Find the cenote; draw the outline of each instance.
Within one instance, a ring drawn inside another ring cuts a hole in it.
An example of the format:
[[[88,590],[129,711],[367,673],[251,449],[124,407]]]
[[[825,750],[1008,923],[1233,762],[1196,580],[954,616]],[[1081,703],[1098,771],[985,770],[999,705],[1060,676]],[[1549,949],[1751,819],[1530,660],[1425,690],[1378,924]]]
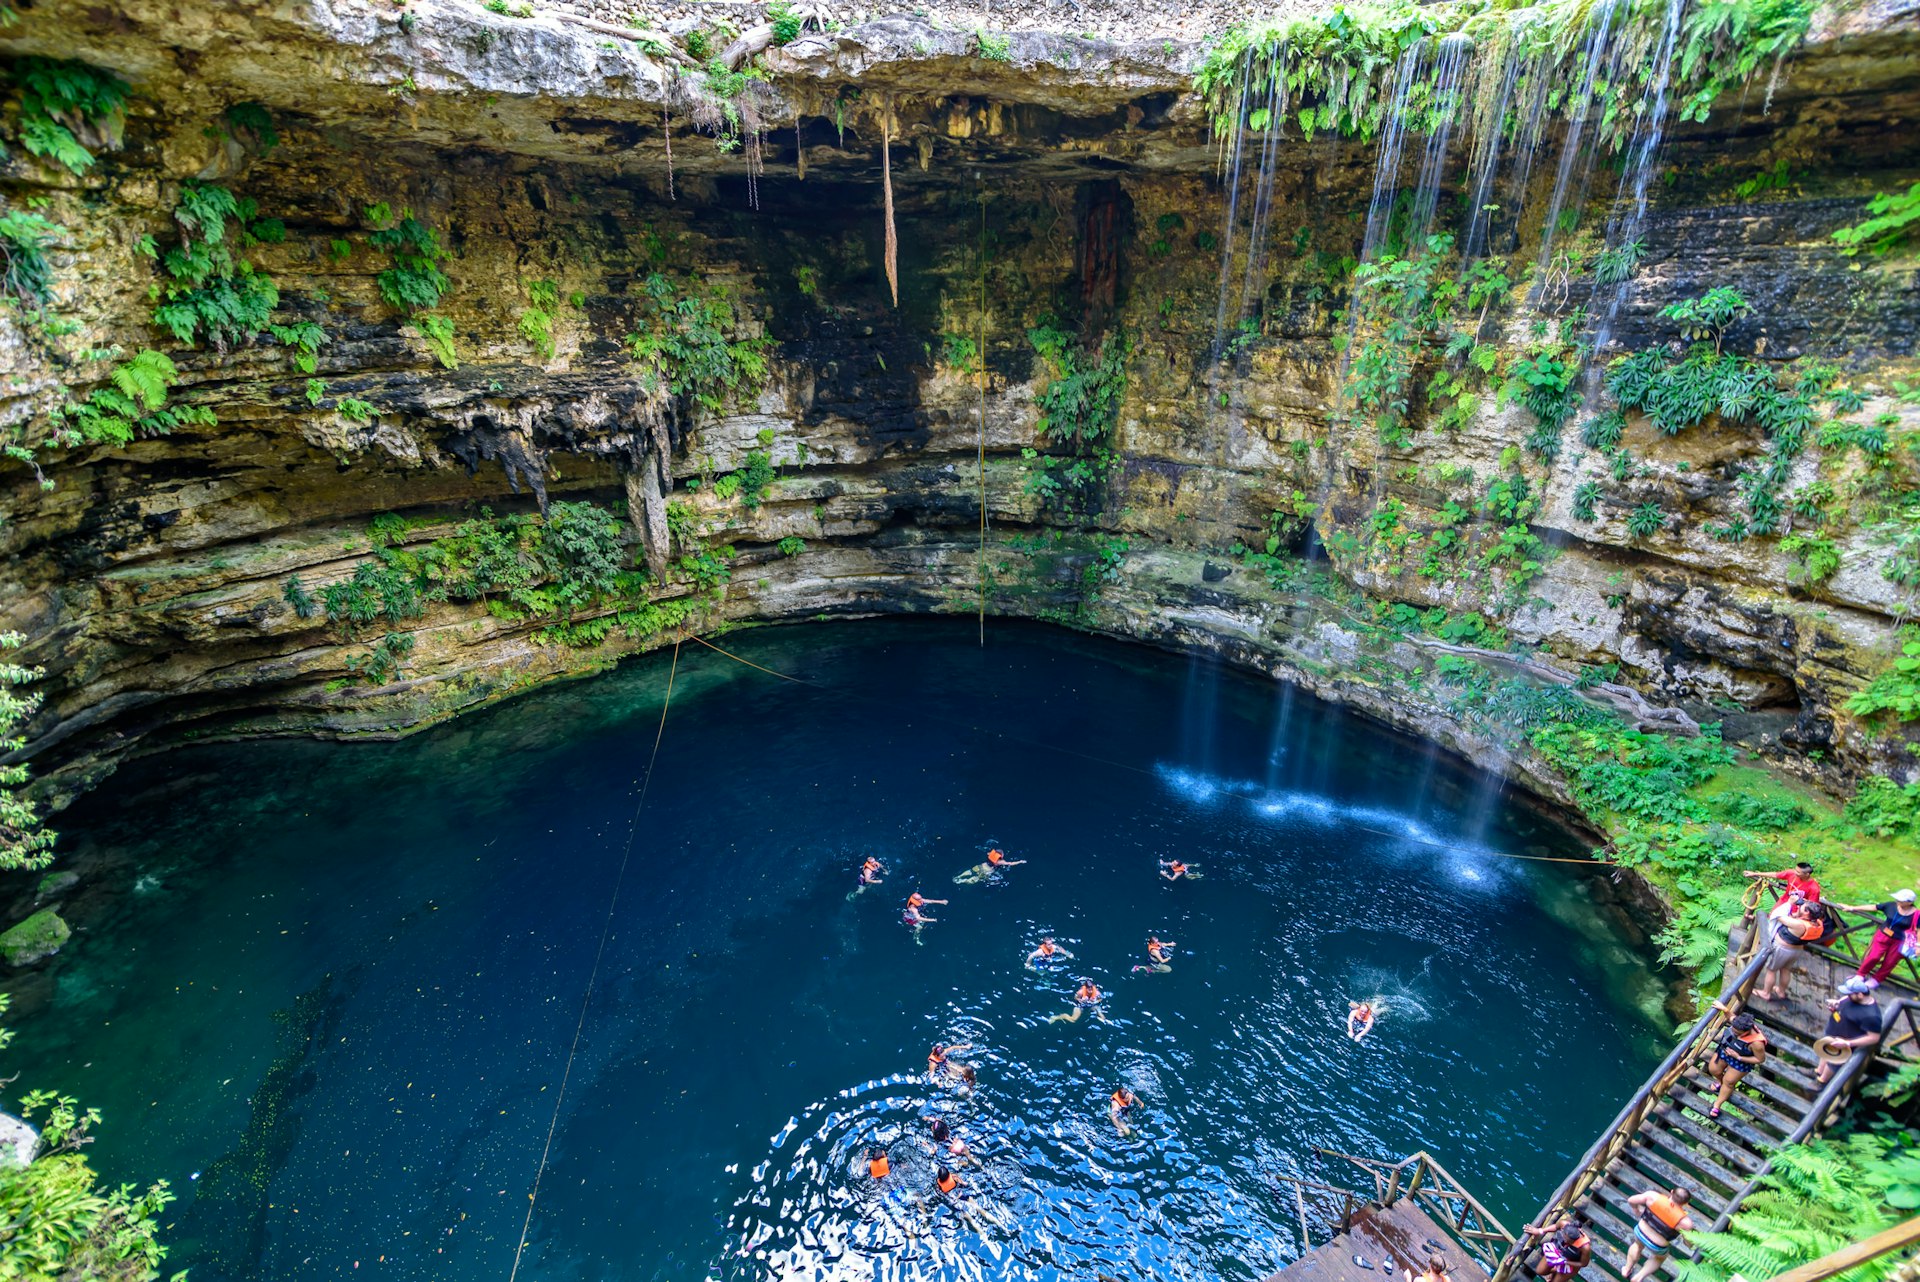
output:
[[[895,620],[750,630],[721,642],[744,660],[806,679],[787,683],[692,643],[468,717],[397,743],[291,741],[182,748],[137,763],[64,816],[63,830],[114,906],[58,957],[19,1020],[26,1078],[77,1094],[109,1117],[93,1158],[110,1180],[168,1177],[183,1194],[167,1215],[171,1260],[201,1282],[262,1278],[506,1278],[553,1127],[520,1275],[533,1278],[1259,1277],[1299,1249],[1272,1174],[1313,1169],[1313,1145],[1388,1158],[1426,1147],[1517,1227],[1660,1056],[1662,983],[1599,872],[1509,855],[1580,855],[1581,847],[1433,751],[1271,682],[1034,624],[974,624]],[[934,1180],[922,1137],[945,1116],[982,1161],[966,1169],[981,1227],[941,1210],[924,1226],[906,1196]],[[980,1085],[969,1099],[925,1083],[933,1042],[969,1042]],[[1099,984],[1108,1021],[1053,1022],[1082,976]],[[992,845],[1027,863],[988,885],[952,881]],[[917,944],[900,911],[912,889],[950,902]],[[1347,999],[1380,998],[1381,1024],[1360,1046],[1343,1035]],[[1146,1105],[1132,1138],[1117,1135],[1105,1107],[1121,1083]],[[643,812],[630,829],[671,668],[676,686]],[[877,1198],[861,1159],[869,1142],[891,1145],[894,1192]],[[1133,974],[1149,933],[1178,942],[1171,973]],[[589,1007],[580,1009],[631,830],[632,847]],[[1076,956],[1048,974],[1022,966],[1043,934]],[[885,884],[850,896],[860,859],[885,860]],[[1170,884],[1156,862],[1176,855],[1203,875]],[[578,1027],[577,1054],[557,1118],[553,1105]]]

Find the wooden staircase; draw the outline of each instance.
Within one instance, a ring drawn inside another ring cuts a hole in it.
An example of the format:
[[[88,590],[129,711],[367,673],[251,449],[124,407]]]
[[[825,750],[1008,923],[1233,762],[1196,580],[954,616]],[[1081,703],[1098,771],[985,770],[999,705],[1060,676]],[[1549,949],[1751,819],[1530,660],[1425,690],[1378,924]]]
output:
[[[1562,1204],[1587,1220],[1593,1241],[1594,1263],[1583,1275],[1624,1282],[1623,1265],[1637,1215],[1626,1199],[1643,1191],[1684,1187],[1692,1193],[1690,1212],[1699,1226],[1722,1226],[1766,1169],[1771,1152],[1810,1131],[1824,1095],[1814,1076],[1816,1060],[1811,1035],[1756,1006],[1748,1008],[1768,1035],[1769,1059],[1734,1090],[1719,1119],[1708,1118],[1718,1087],[1705,1070],[1718,1040],[1698,1046],[1652,1101],[1642,1121],[1580,1195]]]

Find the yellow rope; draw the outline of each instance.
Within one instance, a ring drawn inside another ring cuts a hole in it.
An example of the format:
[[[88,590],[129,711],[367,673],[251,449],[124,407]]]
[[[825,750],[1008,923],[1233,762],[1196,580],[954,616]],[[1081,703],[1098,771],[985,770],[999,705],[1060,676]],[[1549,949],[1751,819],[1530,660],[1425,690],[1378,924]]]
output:
[[[1031,747],[1073,757],[1136,774],[1158,778],[1157,771],[1049,743],[918,710],[905,720],[915,716]],[[897,702],[880,696],[830,687],[808,678],[797,677],[768,668],[725,650],[697,635],[689,634],[688,638],[738,663],[785,681],[885,706],[896,717],[901,716]],[[1589,858],[1537,856],[1488,849],[1474,852],[1515,860],[1577,864],[1585,866],[1617,866],[1614,861]],[[1443,841],[1353,824],[1359,830],[1400,840],[1451,850],[1460,849]]]
[[[509,1282],[514,1282],[521,1264],[540,1187],[550,1155],[551,1148],[598,974],[609,937],[617,903],[628,866],[640,816],[646,800],[662,739],[675,682],[680,642],[676,641],[660,718],[638,801],[632,816],[622,859],[609,902],[602,933],[583,997],[579,1015],[533,1185],[529,1195],[529,1203],[510,1272]]]

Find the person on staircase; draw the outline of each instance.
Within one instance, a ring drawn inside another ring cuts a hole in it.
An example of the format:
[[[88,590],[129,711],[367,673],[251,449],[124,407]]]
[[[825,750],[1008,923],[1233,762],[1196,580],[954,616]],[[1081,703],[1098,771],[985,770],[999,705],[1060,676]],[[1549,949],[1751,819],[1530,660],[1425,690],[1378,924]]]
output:
[[[1882,1014],[1873,995],[1878,981],[1856,976],[1845,981],[1839,988],[1839,996],[1828,1001],[1830,1016],[1822,1040],[1830,1043],[1837,1042],[1855,1049],[1873,1046],[1881,1040],[1883,1027]],[[1816,1071],[1817,1082],[1824,1084],[1830,1079],[1837,1065],[1823,1058]]]
[[[1759,981],[1753,993],[1754,998],[1765,1000],[1784,1000],[1787,995],[1787,977],[1805,958],[1807,945],[1823,933],[1825,925],[1817,913],[1807,910],[1807,899],[1795,893],[1788,901],[1788,911],[1772,925],[1773,935]]]
[[[1627,1204],[1639,1213],[1623,1268],[1623,1276],[1630,1282],[1647,1282],[1663,1265],[1679,1237],[1697,1226],[1686,1210],[1691,1198],[1690,1190],[1677,1186],[1664,1193],[1652,1190],[1630,1196]],[[1634,1266],[1643,1253],[1648,1256],[1646,1265],[1636,1275]]]
[[[1719,1083],[1719,1092],[1707,1116],[1717,1120],[1732,1093],[1746,1074],[1764,1062],[1768,1052],[1768,1039],[1751,1013],[1742,1012],[1733,1016],[1727,1028],[1723,1029],[1707,1066],[1709,1074]]]
[[[1524,1225],[1523,1236],[1541,1238],[1539,1255],[1531,1267],[1535,1277],[1553,1282],[1565,1282],[1576,1277],[1592,1260],[1592,1238],[1577,1215],[1562,1215],[1557,1218],[1548,1216],[1541,1225]]]
[[[1880,914],[1882,919],[1856,972],[1858,976],[1884,983],[1889,979],[1901,960],[1920,957],[1920,909],[1916,908],[1915,893],[1911,888],[1894,891],[1891,900],[1872,905],[1852,905],[1835,903],[1835,907],[1854,912]]]

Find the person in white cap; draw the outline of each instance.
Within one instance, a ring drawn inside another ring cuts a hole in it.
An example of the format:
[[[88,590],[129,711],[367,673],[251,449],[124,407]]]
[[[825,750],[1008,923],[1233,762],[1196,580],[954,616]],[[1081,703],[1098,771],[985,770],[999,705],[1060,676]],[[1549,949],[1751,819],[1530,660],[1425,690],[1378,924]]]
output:
[[[1848,979],[1839,987],[1839,997],[1827,1001],[1831,1014],[1822,1041],[1830,1045],[1835,1043],[1856,1049],[1876,1045],[1882,1037],[1882,1014],[1873,996],[1877,981],[1856,976]],[[1836,1065],[1823,1057],[1817,1069],[1817,1080],[1823,1084],[1832,1076]]]
[[[1920,909],[1916,908],[1915,893],[1911,888],[1894,891],[1891,900],[1874,905],[1834,905],[1855,912],[1881,914],[1882,920],[1856,972],[1859,976],[1885,983],[1901,960],[1920,957]]]

